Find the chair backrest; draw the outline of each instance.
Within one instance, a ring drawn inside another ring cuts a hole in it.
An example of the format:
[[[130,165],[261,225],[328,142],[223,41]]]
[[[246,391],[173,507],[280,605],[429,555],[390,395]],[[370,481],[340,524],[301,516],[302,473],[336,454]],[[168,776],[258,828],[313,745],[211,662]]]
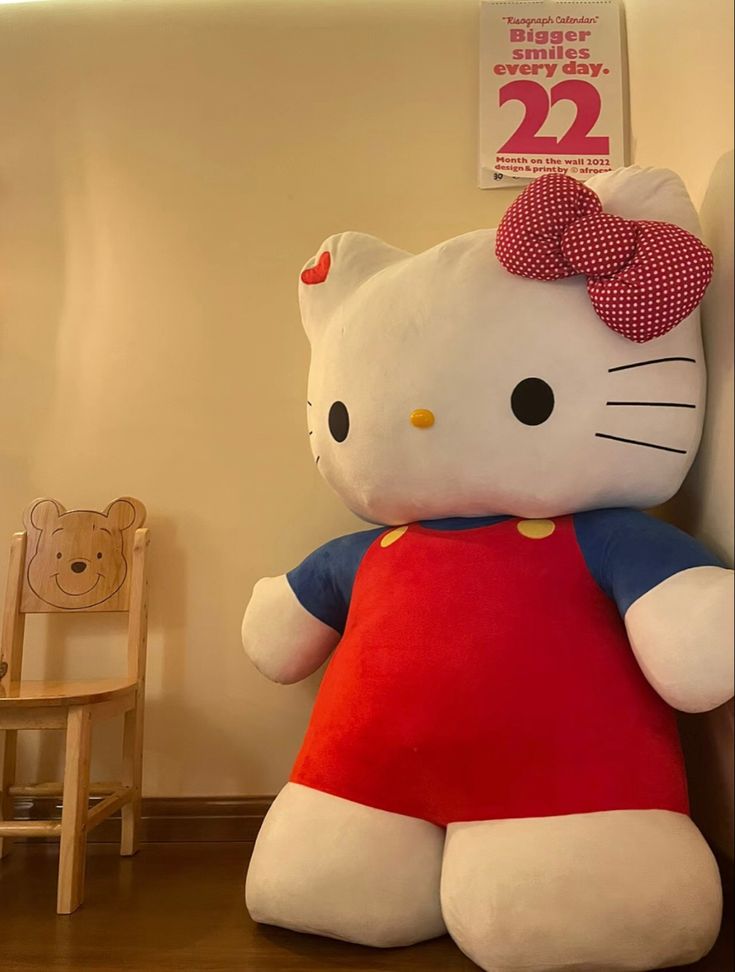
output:
[[[141,677],[145,664],[145,632],[147,620],[147,583],[145,565],[148,531],[143,526],[146,516],[145,506],[133,497],[121,497],[109,504],[104,511],[67,510],[56,500],[44,498],[33,501],[23,515],[25,531],[15,534],[12,541],[0,647],[0,677],[20,678],[25,614],[36,613],[129,612],[128,669],[132,677]]]
[[[135,530],[143,525],[146,515],[145,507],[136,499],[125,497],[114,500],[103,512],[84,510],[67,510],[53,499],[37,499],[27,508],[23,518],[28,537],[25,561],[21,607],[21,613],[84,611],[124,611],[129,610],[131,569]]]

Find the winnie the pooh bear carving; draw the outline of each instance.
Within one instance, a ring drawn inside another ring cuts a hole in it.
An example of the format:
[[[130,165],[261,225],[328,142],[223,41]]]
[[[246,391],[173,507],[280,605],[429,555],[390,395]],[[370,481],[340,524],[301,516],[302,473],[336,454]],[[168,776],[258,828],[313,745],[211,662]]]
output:
[[[28,583],[24,595],[23,609],[36,611],[98,609],[107,611],[114,610],[124,591],[135,528],[141,526],[145,519],[145,510],[138,500],[126,496],[115,500],[102,512],[82,510],[67,511],[53,499],[35,500],[24,513],[24,521],[29,537],[27,572]]]
[[[247,907],[257,921],[374,946],[406,945],[446,933],[484,970],[645,970],[693,962],[712,947],[721,921],[721,891],[715,859],[691,819],[673,709],[703,712],[732,696],[733,574],[689,536],[642,512],[676,493],[698,449],[704,410],[705,372],[697,308],[711,274],[711,256],[697,239],[697,217],[681,181],[668,171],[629,168],[580,184],[561,176],[543,177],[522,192],[497,230],[472,232],[415,256],[355,232],[329,237],[301,274],[300,301],[312,353],[307,409],[310,440],[319,471],[351,510],[380,527],[327,543],[287,575],[258,581],[244,616],[242,641],[253,662],[268,678],[290,684],[314,672],[332,654],[297,763],[260,831],[247,878]]]

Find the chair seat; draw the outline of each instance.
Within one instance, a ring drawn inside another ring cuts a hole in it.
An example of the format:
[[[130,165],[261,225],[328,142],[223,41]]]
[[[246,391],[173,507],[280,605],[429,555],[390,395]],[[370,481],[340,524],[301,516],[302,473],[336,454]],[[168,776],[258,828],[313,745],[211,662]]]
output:
[[[9,708],[82,705],[100,703],[113,700],[135,692],[136,688],[135,680],[125,678],[106,678],[91,680],[65,680],[61,681],[43,680],[28,680],[12,683],[0,682],[0,712]]]

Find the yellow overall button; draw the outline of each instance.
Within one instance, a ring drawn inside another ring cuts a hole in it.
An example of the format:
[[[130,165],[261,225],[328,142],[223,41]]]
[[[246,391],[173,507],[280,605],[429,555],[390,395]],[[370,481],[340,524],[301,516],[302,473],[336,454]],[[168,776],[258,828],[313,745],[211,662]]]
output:
[[[544,519],[520,520],[517,525],[517,529],[520,534],[527,538],[534,539],[543,539],[549,537],[555,531],[555,525],[552,520]]]
[[[383,536],[380,541],[380,547],[387,548],[398,540],[407,532],[408,528],[407,526],[402,526],[392,530]]]

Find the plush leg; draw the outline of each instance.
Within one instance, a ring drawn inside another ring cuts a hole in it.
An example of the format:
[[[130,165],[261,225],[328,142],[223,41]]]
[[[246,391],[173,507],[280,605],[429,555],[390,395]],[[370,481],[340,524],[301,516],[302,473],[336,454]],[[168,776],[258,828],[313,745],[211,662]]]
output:
[[[386,947],[406,945],[445,934],[439,897],[444,831],[428,822],[371,808],[290,782],[279,794],[265,820],[257,840],[247,876],[246,899],[249,912],[256,921],[371,946]]]
[[[712,948],[721,922],[721,887],[716,861],[700,833],[688,817],[668,811],[617,811],[555,817],[454,824],[448,828],[441,888],[443,914],[449,932],[460,948],[486,972],[562,972],[638,972],[694,962]]]

